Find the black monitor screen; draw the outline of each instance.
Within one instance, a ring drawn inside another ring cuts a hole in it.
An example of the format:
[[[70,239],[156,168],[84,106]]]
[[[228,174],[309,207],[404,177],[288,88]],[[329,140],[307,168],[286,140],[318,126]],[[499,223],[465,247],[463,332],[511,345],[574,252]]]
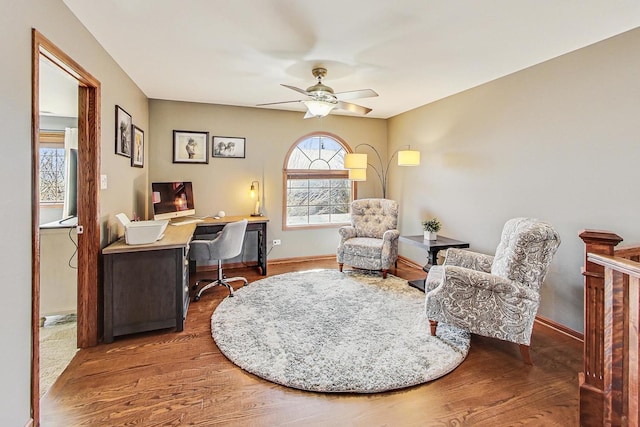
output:
[[[191,182],[167,182],[165,183],[152,183],[152,197],[154,216],[163,215],[170,217],[188,215],[192,215],[195,209],[194,200]]]

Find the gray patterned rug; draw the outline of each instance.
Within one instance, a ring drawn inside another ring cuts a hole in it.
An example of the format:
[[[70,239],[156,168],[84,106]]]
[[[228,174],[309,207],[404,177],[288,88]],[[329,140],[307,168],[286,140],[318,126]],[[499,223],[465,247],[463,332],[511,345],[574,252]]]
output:
[[[438,337],[430,336],[428,322],[424,315],[424,293],[407,285],[407,281],[390,275],[384,281],[379,274],[369,274],[357,271],[312,270],[284,274],[259,280],[236,291],[234,297],[223,300],[211,316],[212,336],[223,354],[241,368],[267,380],[298,389],[323,392],[373,393],[413,386],[441,377],[456,368],[467,355],[470,340],[469,333],[443,324],[438,326]]]

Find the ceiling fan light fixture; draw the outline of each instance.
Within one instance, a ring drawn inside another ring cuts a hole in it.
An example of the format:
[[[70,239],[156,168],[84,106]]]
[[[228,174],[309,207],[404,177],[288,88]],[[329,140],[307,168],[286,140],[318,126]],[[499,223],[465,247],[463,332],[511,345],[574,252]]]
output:
[[[308,113],[316,117],[324,117],[328,115],[336,106],[336,104],[324,101],[312,100],[305,100],[307,101],[302,101],[308,109]]]

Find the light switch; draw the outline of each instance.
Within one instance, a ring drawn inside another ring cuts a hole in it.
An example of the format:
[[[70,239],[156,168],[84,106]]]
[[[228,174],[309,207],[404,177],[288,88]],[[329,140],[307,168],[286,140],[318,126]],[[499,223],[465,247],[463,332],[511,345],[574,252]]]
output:
[[[107,189],[108,184],[107,175],[103,174],[104,175],[101,175],[100,189],[103,190]]]

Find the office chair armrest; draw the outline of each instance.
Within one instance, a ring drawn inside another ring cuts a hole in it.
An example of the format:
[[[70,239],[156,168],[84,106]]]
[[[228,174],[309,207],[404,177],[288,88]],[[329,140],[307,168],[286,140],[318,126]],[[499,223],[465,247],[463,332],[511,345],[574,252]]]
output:
[[[487,273],[490,273],[494,257],[493,256],[456,248],[449,248],[446,253],[446,256],[443,265],[452,266],[457,266],[471,269]]]
[[[189,256],[190,260],[203,261],[211,260],[210,245],[211,240],[192,240],[189,245]]]

